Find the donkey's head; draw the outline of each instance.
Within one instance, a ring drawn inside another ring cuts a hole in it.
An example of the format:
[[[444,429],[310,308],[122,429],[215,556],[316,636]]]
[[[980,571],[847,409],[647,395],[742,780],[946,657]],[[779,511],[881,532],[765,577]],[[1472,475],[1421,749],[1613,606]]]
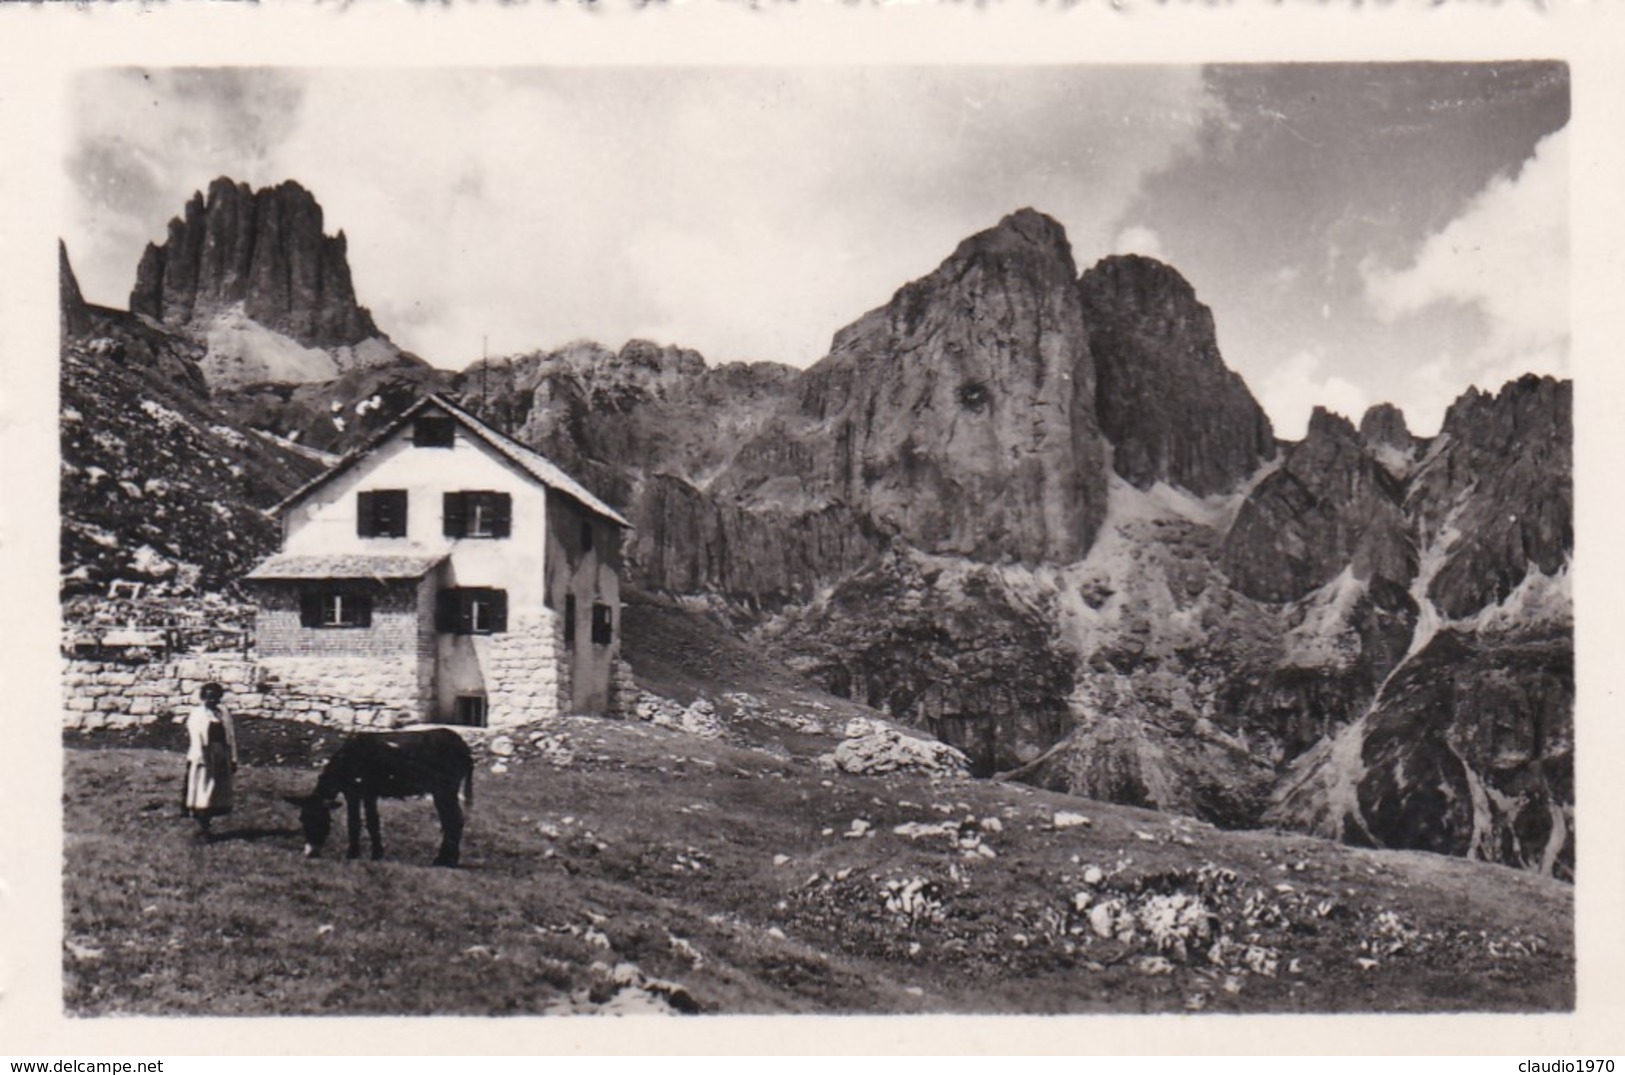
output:
[[[299,808],[301,824],[305,840],[305,857],[312,858],[319,856],[331,831],[332,825],[331,812],[338,806],[338,800],[328,801],[317,794],[299,797],[289,795],[285,800]]]

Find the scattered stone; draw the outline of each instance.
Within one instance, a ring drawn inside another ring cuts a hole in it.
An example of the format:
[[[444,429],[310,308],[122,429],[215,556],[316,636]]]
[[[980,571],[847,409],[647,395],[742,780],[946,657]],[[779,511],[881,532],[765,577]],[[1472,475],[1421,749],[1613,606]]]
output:
[[[957,838],[959,834],[959,825],[948,820],[940,823],[932,824],[917,822],[909,822],[895,826],[892,831],[896,834],[904,836],[912,840],[929,836],[945,836]]]
[[[510,757],[515,751],[515,745],[513,740],[505,734],[492,739],[489,744],[489,749],[492,754],[501,757]]]
[[[633,714],[637,719],[662,727],[709,739],[721,738],[726,729],[713,703],[701,696],[686,708],[675,701],[642,691],[633,707]]]
[[[1061,829],[1082,826],[1087,827],[1092,825],[1092,821],[1085,815],[1067,811],[1060,811],[1053,815],[1051,823],[1055,829]]]
[[[905,771],[936,775],[968,775],[970,762],[964,753],[941,741],[908,735],[894,728],[858,718],[848,723],[849,737],[828,756],[836,769],[858,775]],[[849,736],[856,726],[872,729],[861,735]]]
[[[694,969],[700,969],[706,964],[702,955],[689,940],[672,934],[668,934],[669,941],[673,952],[681,958],[687,960]]]
[[[936,882],[917,877],[907,880],[894,880],[886,882],[881,893],[885,909],[910,926],[940,923],[945,915],[942,888]]]

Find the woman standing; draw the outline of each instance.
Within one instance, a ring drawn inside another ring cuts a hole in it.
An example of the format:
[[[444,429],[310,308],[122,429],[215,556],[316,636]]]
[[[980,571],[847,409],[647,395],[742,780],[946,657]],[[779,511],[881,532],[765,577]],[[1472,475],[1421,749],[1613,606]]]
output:
[[[189,748],[184,804],[184,812],[196,819],[203,834],[208,837],[211,818],[230,814],[232,803],[232,777],[238,765],[237,747],[234,724],[228,711],[220,704],[225,690],[218,682],[209,682],[200,689],[202,704],[193,708],[188,717]]]

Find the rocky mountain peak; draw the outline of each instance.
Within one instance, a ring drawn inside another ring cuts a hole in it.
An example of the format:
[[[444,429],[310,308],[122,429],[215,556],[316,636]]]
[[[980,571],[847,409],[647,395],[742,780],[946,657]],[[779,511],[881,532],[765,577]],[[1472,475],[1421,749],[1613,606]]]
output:
[[[1360,438],[1353,423],[1346,417],[1339,413],[1318,405],[1313,408],[1307,429],[1304,445],[1314,443],[1318,445],[1329,439],[1336,439],[1340,441],[1358,443]]]
[[[1009,256],[1014,255],[1034,255],[1071,264],[1071,247],[1063,225],[1047,215],[1026,206],[1006,216],[993,227],[976,234],[962,242],[949,262],[979,255]]]
[[[1487,450],[1520,448],[1527,441],[1557,440],[1565,442],[1571,434],[1572,410],[1572,383],[1547,376],[1528,374],[1506,384],[1495,394],[1471,387],[1448,408],[1440,430],[1456,442],[1473,444]]]
[[[1097,372],[1096,408],[1100,427],[1114,447],[1113,466],[1122,477],[1143,489],[1161,480],[1202,495],[1228,491],[1275,453],[1273,430],[1268,418],[1239,377],[1225,366],[1218,349],[1211,311],[1197,300],[1195,290],[1175,268],[1139,254],[1104,258],[1085,273],[1078,283],[1091,352]]]
[[[1370,406],[1360,420],[1359,430],[1362,439],[1369,445],[1385,445],[1410,450],[1414,445],[1414,439],[1409,430],[1403,411],[1388,402]]]
[[[1572,382],[1528,374],[1492,394],[1473,387],[1448,408],[1435,449],[1415,477],[1409,498],[1423,544],[1437,543],[1445,560],[1429,586],[1429,594],[1447,615],[1463,616],[1508,597],[1533,569],[1552,576],[1566,565],[1573,547],[1572,434]]]
[[[1060,224],[1032,210],[1022,210],[964,241],[934,272],[901,288],[886,305],[837,333],[832,352],[803,377],[801,401],[806,453],[789,452],[782,430],[742,458],[766,460],[775,470],[817,462],[811,473],[830,476],[827,495],[865,511],[883,532],[898,534],[922,549],[993,559],[1070,561],[1088,550],[1105,510],[1104,450],[1094,412],[1094,378],[1069,245]]]
[[[258,190],[223,177],[211,182],[207,194],[193,193],[181,216],[171,219],[164,244],[149,244],[140,262],[129,308],[173,328],[202,329],[213,317],[240,307],[246,317],[307,347],[344,347],[382,336],[367,311],[357,303],[347,259],[347,243],[342,231],[333,237],[324,233],[322,209],[312,194],[294,180]]]
[[[1416,552],[1401,510],[1402,486],[1367,450],[1350,419],[1318,406],[1312,413],[1305,438],[1288,450],[1281,467],[1258,485],[1243,504],[1224,545],[1224,565],[1238,589],[1257,599],[1274,602],[1298,600],[1351,567],[1356,577],[1403,582],[1415,575]]]

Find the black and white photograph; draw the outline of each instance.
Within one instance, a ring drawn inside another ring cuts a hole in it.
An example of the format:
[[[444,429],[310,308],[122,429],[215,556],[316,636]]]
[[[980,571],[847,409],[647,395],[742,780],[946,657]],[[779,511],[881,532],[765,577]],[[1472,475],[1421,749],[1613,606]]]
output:
[[[1586,138],[1571,63],[1533,53],[1509,58],[1116,63],[88,64],[63,72],[50,214],[56,236],[57,635],[61,854],[59,1011],[66,1020],[461,1016],[568,1026],[593,1016],[1149,1016],[1195,1033],[1235,1016],[1572,1016],[1582,1011],[1577,900],[1618,817],[1577,806],[1576,586],[1574,179]]]

